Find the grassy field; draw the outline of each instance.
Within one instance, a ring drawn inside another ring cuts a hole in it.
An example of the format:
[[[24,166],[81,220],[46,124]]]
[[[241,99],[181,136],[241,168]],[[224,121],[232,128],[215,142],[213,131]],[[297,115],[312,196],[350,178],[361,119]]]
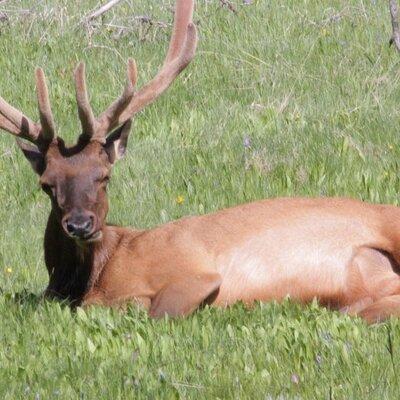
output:
[[[197,57],[164,97],[137,117],[131,136],[128,155],[115,169],[110,191],[111,207],[109,222],[145,228],[189,214],[203,214],[223,207],[267,197],[338,195],[398,205],[399,181],[400,55],[387,45],[391,30],[386,2],[369,0],[296,0],[278,1],[254,0],[247,6],[236,0],[237,15],[216,1],[199,0],[195,18],[201,34]],[[146,314],[133,308],[126,312],[104,309],[79,310],[76,314],[59,304],[39,300],[48,280],[42,253],[43,231],[50,206],[33,173],[17,149],[11,136],[1,133],[0,142],[0,399],[144,399],[151,398],[224,399],[397,399],[399,395],[400,323],[395,320],[370,328],[360,320],[327,311],[314,304],[304,309],[290,303],[257,305],[252,311],[238,305],[227,310],[205,309],[184,320],[150,321]],[[0,95],[32,117],[37,117],[33,72],[35,65],[44,66],[49,80],[53,108],[61,135],[72,142],[79,131],[71,74],[77,60],[87,61],[92,103],[99,112],[120,92],[124,81],[125,61],[130,55],[137,59],[141,84],[147,81],[162,63],[169,37],[172,1],[129,0],[121,3],[89,29],[80,24],[83,15],[99,5],[94,1],[29,1],[0,2],[9,19],[0,22]],[[144,15],[152,17],[153,25],[134,18]]]

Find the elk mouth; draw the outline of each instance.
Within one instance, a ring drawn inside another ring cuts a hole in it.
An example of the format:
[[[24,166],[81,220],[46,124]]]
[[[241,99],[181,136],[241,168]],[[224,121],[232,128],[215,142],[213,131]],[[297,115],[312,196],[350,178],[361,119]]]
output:
[[[85,236],[80,236],[72,235],[67,233],[67,236],[71,239],[75,240],[78,244],[82,244],[82,245],[101,241],[103,236],[102,230],[99,230]]]
[[[92,243],[97,242],[101,240],[103,235],[101,230],[98,230],[89,235],[85,237],[79,238],[75,238],[79,241],[83,243]]]

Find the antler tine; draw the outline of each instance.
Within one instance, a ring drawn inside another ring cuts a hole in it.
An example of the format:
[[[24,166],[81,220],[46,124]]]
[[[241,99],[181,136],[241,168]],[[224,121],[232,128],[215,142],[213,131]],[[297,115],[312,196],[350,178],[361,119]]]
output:
[[[182,0],[177,0],[176,4],[173,30],[167,54],[164,63],[166,65],[177,57],[178,57],[185,43],[187,36],[187,29],[188,25],[192,22],[192,18],[194,6],[194,1]]]
[[[119,115],[109,119],[110,123],[106,124],[101,120],[102,130],[108,132],[118,126],[123,124],[146,106],[151,103],[163,93],[171,84],[177,76],[190,62],[194,56],[197,44],[197,31],[195,26],[192,22],[192,17],[194,5],[194,0],[177,0],[174,21],[174,26],[169,47],[163,67],[154,78],[137,92]]]
[[[55,125],[51,109],[48,91],[44,73],[41,68],[37,68],[35,72],[38,104],[41,124],[41,138],[47,143],[51,142],[55,136]]]
[[[0,113],[0,128],[5,130],[11,133],[16,136],[19,135],[19,129],[12,123]]]
[[[180,73],[190,62],[193,59],[197,45],[197,31],[196,27],[193,23],[189,23],[187,27],[186,39],[178,57],[171,61],[165,64],[153,80],[139,90],[123,113],[122,113],[115,126],[121,125],[159,97],[171,84]]]
[[[41,124],[38,124],[32,121],[21,112],[13,107],[0,97],[0,127],[16,136],[20,137],[38,145],[46,144],[51,142],[55,135],[55,126],[51,110],[47,86],[45,80],[44,72],[41,68],[37,68],[35,74],[40,117]]]
[[[85,64],[82,62],[80,62],[75,70],[74,75],[75,84],[76,98],[78,109],[79,118],[81,122],[83,133],[89,137],[91,137],[94,135],[96,128],[96,121],[88,98],[88,94],[86,85],[85,72]]]
[[[41,129],[40,125],[35,123],[27,117],[21,112],[13,107],[9,104],[0,96],[0,128],[14,135],[22,138],[28,140],[33,143],[36,143],[40,134]]]
[[[97,118],[98,128],[95,134],[91,139],[104,142],[107,134],[115,125],[118,119],[121,114],[126,108],[131,101],[134,95],[134,89],[136,84],[137,78],[137,71],[136,62],[130,58],[127,64],[127,82],[125,86],[124,90],[121,96],[115,101]]]

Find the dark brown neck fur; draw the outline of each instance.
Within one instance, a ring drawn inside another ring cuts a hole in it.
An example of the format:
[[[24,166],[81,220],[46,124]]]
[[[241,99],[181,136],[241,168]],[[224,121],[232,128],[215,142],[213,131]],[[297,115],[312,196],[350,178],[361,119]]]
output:
[[[45,256],[45,260],[49,275],[49,283],[45,293],[47,296],[69,301],[73,305],[79,305],[83,297],[95,284],[105,266],[116,250],[123,235],[122,228],[111,226],[105,226],[102,231],[103,235],[101,241],[81,245],[66,236],[56,217],[54,210],[52,210],[49,216],[46,229],[44,242]]]

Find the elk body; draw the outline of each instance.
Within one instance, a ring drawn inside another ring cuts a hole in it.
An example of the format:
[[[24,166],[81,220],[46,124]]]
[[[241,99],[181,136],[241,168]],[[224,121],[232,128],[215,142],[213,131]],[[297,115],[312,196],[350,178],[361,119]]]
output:
[[[76,96],[82,132],[75,146],[68,148],[56,133],[43,71],[39,68],[36,73],[40,123],[35,123],[0,97],[0,128],[19,137],[18,144],[40,177],[40,182],[52,203],[44,239],[45,259],[50,279],[45,295],[68,300],[74,305],[117,305],[133,301],[143,305],[153,317],[186,315],[204,303],[225,306],[240,301],[250,304],[254,301],[280,300],[289,295],[294,300],[306,303],[316,298],[324,305],[362,316],[369,322],[379,321],[391,315],[400,315],[400,209],[392,206],[374,205],[354,200],[330,198],[312,199],[272,199],[243,205],[208,215],[186,218],[148,230],[139,230],[107,225],[105,221],[108,209],[106,189],[112,166],[124,153],[133,116],[162,93],[193,58],[197,42],[196,29],[192,22],[193,1],[177,0],[174,29],[164,65],[153,80],[135,93],[136,67],[133,61],[128,61],[128,79],[123,95],[96,119],[88,102],[83,63],[75,71]]]

